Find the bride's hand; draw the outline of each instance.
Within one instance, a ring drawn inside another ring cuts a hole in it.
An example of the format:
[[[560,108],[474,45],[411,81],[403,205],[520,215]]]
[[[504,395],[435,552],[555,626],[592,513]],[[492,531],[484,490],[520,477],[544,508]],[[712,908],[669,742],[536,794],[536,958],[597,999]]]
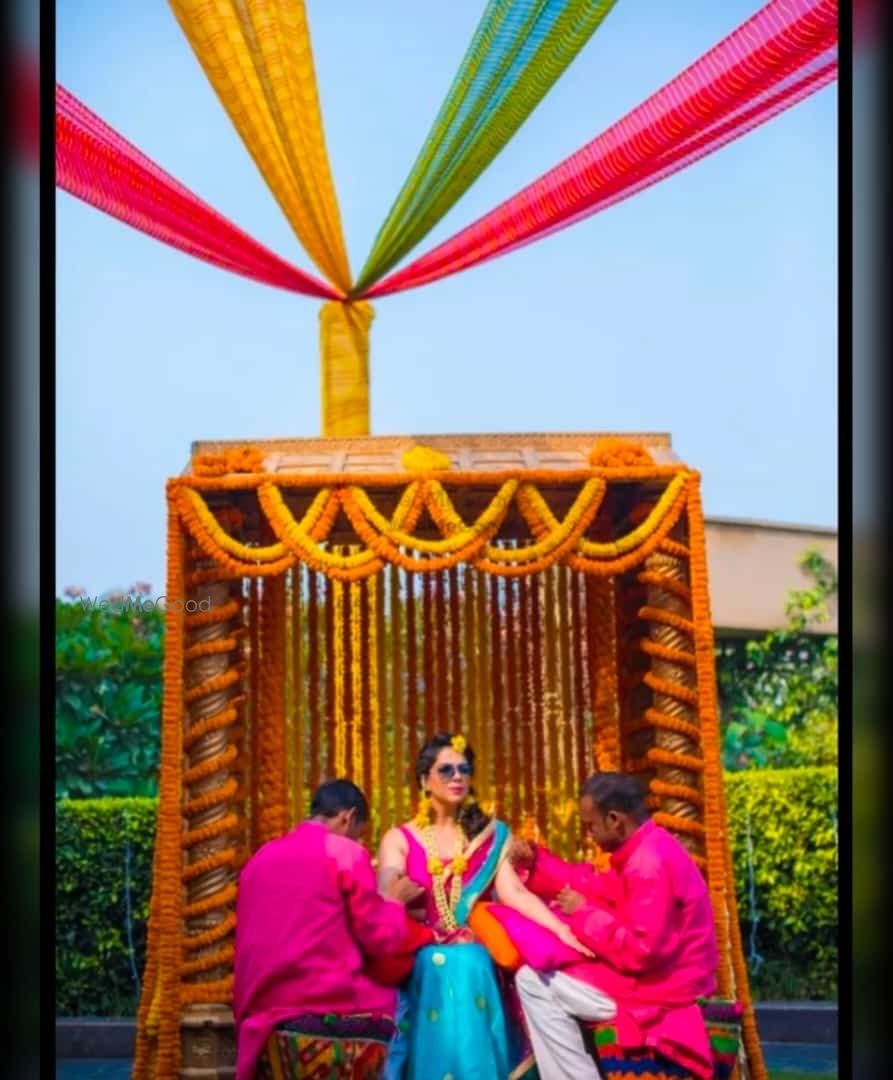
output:
[[[591,959],[595,959],[595,954],[587,947],[581,943],[568,925],[562,923],[561,930],[556,934],[562,942],[584,956]]]

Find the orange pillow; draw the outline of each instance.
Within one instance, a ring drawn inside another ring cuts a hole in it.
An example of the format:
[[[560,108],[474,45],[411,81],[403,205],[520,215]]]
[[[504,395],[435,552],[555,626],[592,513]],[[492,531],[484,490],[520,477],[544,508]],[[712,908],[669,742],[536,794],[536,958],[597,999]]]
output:
[[[366,959],[363,970],[366,976],[381,985],[389,987],[398,987],[408,980],[412,973],[416,951],[434,942],[434,933],[407,915],[406,920],[406,934],[399,950],[387,956]]]
[[[500,922],[489,910],[490,905],[485,902],[478,902],[473,907],[467,924],[480,942],[487,950],[496,965],[511,972],[516,972],[524,964],[521,955]]]

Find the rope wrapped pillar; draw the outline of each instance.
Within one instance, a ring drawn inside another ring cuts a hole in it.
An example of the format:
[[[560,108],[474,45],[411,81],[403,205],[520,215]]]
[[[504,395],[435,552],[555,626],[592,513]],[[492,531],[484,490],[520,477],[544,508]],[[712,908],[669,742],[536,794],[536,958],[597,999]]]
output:
[[[182,988],[184,1007],[181,1023],[183,1073],[191,1077],[217,1080],[234,1075],[235,1045],[230,1006],[235,918],[236,873],[244,843],[244,794],[240,780],[241,710],[245,699],[241,685],[243,673],[241,607],[239,585],[221,578],[213,563],[203,559],[193,564],[187,578],[186,646],[184,656],[183,884],[184,888]]]
[[[648,632],[639,645],[651,662],[643,681],[653,692],[653,703],[644,716],[654,728],[654,743],[647,753],[656,770],[649,786],[659,805],[658,820],[676,833],[701,865],[705,865],[702,775],[703,763],[701,752],[691,604],[687,564],[674,541],[672,551],[659,551],[647,558],[638,580],[646,586],[646,605],[639,613],[647,622]]]
[[[369,372],[369,331],[374,314],[372,305],[365,301],[343,302],[330,301],[323,305],[320,312],[322,431],[323,437],[344,437],[368,435],[370,428]]]

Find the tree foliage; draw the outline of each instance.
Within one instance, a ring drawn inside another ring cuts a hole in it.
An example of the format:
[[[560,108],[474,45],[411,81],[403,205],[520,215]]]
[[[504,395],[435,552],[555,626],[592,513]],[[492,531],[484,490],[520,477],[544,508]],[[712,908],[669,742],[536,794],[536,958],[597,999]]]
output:
[[[811,580],[806,588],[790,591],[786,603],[787,627],[780,631],[771,631],[758,640],[720,645],[717,651],[717,669],[723,724],[723,750],[726,769],[762,767],[783,768],[837,764],[838,724],[838,636],[820,632],[829,621],[838,586],[836,573],[832,565],[817,551],[808,551],[802,556],[799,563]]]
[[[92,604],[72,589],[73,598],[56,602],[56,797],[89,797],[155,794],[159,747],[164,611],[129,607],[140,594],[133,591],[120,598],[112,593],[107,605]]]

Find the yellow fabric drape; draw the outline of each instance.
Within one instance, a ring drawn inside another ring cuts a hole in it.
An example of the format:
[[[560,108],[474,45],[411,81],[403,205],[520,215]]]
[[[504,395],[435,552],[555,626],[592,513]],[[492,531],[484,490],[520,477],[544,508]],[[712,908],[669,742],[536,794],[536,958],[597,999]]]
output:
[[[369,434],[369,330],[374,314],[372,306],[366,301],[349,303],[326,302],[320,312],[321,389],[322,407],[322,432],[324,437],[345,437]]]
[[[325,143],[308,24],[303,0],[168,0],[207,77],[303,247],[320,271],[345,294],[350,290],[351,278],[338,207]]]

